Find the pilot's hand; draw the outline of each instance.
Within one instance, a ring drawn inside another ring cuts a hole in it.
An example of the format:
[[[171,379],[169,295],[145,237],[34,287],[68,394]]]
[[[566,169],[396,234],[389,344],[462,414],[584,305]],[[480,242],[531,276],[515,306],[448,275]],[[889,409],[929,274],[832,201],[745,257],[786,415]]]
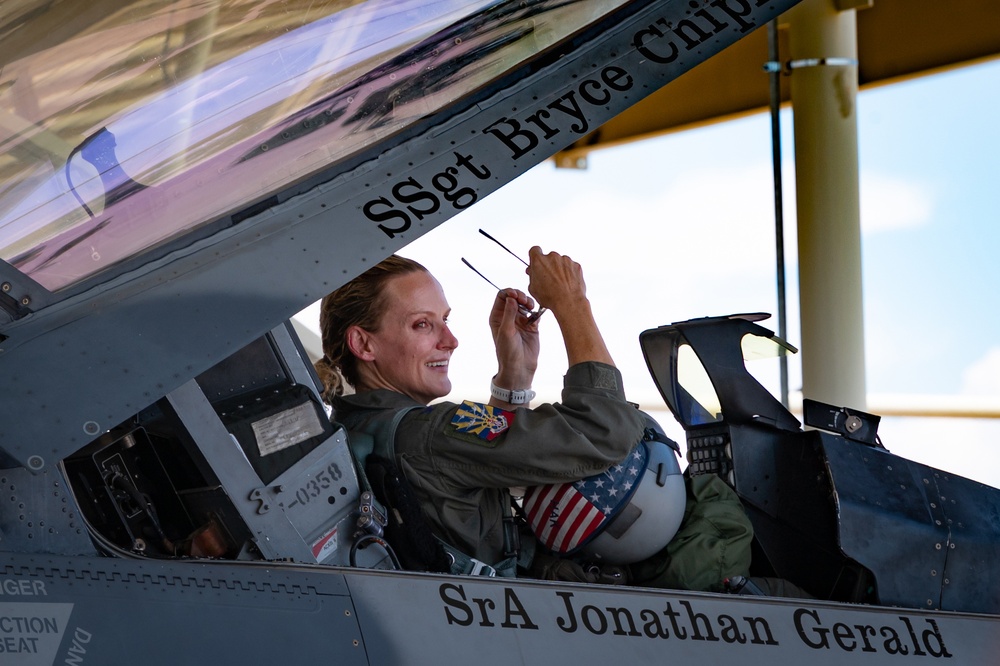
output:
[[[614,365],[613,361],[594,318],[592,307],[586,295],[586,287],[581,266],[569,257],[554,252],[544,253],[536,246],[529,250],[530,263],[526,271],[530,278],[529,291],[542,306],[549,309],[558,323],[566,346],[567,358],[571,366],[583,362],[591,361]]]
[[[544,253],[537,245],[529,250],[530,266],[525,270],[530,279],[529,292],[537,299],[541,306],[548,308],[555,314],[559,313],[566,314],[567,309],[577,308],[586,303],[586,287],[581,266],[569,257],[554,252]]]
[[[498,372],[494,382],[499,386],[515,390],[530,388],[537,366],[540,346],[537,321],[529,323],[527,314],[535,305],[534,300],[524,292],[514,289],[506,289],[497,293],[490,315],[489,321],[495,345],[498,363]]]

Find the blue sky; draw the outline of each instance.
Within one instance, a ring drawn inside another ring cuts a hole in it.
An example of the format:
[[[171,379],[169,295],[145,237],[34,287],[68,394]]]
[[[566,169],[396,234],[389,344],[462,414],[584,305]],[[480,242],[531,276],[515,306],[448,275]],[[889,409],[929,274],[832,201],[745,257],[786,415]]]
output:
[[[924,329],[923,353],[910,360],[897,353],[874,358],[869,374],[869,391],[958,393],[963,388],[961,371],[983,357],[990,348],[1000,344],[1000,318],[993,293],[1000,280],[1000,151],[1000,63],[993,63],[877,89],[863,95],[859,107],[860,150],[863,177],[872,174],[888,176],[918,191],[911,222],[898,228],[864,234],[864,269],[869,347],[888,348],[890,338],[900,338],[914,324]]]
[[[560,170],[545,162],[400,252],[424,263],[442,282],[453,310],[452,324],[461,344],[452,362],[453,398],[484,399],[496,366],[486,320],[494,290],[459,262],[463,255],[496,283],[524,288],[528,282],[519,263],[476,232],[481,227],[524,256],[533,243],[571,256],[583,265],[592,302],[614,356],[624,375],[630,398],[652,410],[663,405],[648,376],[636,339],[643,329],[694,317],[758,311],[776,313],[774,226],[769,118],[763,114],[593,153],[586,170]],[[993,292],[1000,283],[1000,92],[1000,61],[864,91],[858,101],[868,395],[917,404],[929,396],[988,404],[1000,412],[1000,317]],[[890,451],[1000,487],[1000,436],[1000,419],[885,418],[879,432]],[[798,347],[793,146],[790,110],[782,113],[789,341]],[[566,360],[555,321],[542,318],[543,351],[535,386],[543,398],[557,399]],[[682,438],[667,412],[656,416],[674,437]],[[792,358],[791,389],[800,387],[798,363]],[[777,331],[774,318],[762,323]]]

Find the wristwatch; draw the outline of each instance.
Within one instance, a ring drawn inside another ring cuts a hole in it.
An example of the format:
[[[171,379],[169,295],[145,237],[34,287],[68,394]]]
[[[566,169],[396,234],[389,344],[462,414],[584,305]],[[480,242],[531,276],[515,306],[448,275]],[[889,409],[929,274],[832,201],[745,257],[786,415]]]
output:
[[[517,405],[529,403],[536,395],[534,391],[530,389],[513,390],[497,387],[491,380],[491,395],[500,400]]]

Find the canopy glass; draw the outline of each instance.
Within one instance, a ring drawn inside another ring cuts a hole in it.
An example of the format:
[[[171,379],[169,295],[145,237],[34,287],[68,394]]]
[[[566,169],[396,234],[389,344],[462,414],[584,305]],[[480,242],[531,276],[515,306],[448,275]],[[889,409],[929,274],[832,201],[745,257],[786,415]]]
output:
[[[98,1],[67,23],[57,23],[47,0],[2,3],[0,70],[0,257],[52,292],[63,289],[274,194],[393,135],[475,91],[625,3],[620,0],[505,2],[482,0],[258,1],[176,0]]]

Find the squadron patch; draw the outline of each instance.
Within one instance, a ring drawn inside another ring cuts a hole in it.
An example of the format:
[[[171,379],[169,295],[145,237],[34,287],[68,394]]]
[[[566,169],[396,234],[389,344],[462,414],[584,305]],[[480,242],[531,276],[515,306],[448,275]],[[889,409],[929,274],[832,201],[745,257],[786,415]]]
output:
[[[459,407],[446,430],[447,435],[491,447],[496,446],[498,437],[504,433],[514,421],[515,413],[498,408],[487,404],[468,401],[464,401]]]

